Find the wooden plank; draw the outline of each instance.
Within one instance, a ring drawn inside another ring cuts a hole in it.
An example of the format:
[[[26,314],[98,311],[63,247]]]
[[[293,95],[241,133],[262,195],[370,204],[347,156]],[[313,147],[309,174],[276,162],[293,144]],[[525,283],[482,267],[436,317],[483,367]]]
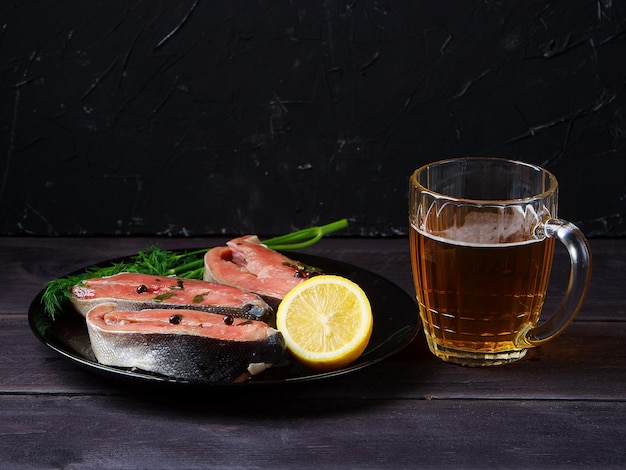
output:
[[[619,467],[626,464],[626,431],[621,418],[626,412],[626,402],[546,401],[403,400],[283,399],[267,403],[250,396],[248,400],[213,399],[179,400],[173,394],[165,400],[155,400],[148,396],[123,397],[109,396],[0,396],[0,460],[6,468],[303,468],[447,468],[496,466],[517,468],[590,466],[596,468]]]
[[[573,324],[566,333],[550,343],[528,353],[528,357],[513,365],[489,368],[466,368],[446,363],[429,354],[421,333],[415,341],[403,351],[382,363],[353,374],[328,381],[283,388],[299,396],[320,397],[338,396],[346,398],[363,397],[379,399],[384,397],[422,399],[428,398],[447,399],[468,398],[621,400],[626,398],[626,322],[619,323],[582,322]],[[104,379],[75,365],[42,344],[32,335],[23,316],[4,316],[0,321],[0,393],[52,393],[129,394],[128,385]]]
[[[561,337],[530,352],[527,358],[508,367],[466,368],[444,363],[428,353],[422,334],[406,349],[382,363],[336,379],[295,386],[281,386],[254,392],[242,388],[241,393],[187,393],[175,388],[138,388],[110,381],[79,368],[38,342],[28,328],[26,313],[30,300],[47,280],[91,263],[132,253],[146,246],[146,239],[5,239],[0,239],[0,251],[6,295],[0,305],[0,465],[7,468],[207,468],[275,467],[280,468],[483,467],[489,465],[525,467],[622,467],[626,465],[626,429],[622,423],[626,404],[626,310],[621,293],[626,279],[626,242],[622,240],[592,240],[594,275],[589,297],[579,317]],[[412,295],[407,240],[327,239],[307,251],[364,267],[391,279]],[[551,288],[558,290],[567,277],[566,259],[561,252],[554,267],[557,281]],[[165,247],[200,246],[198,240],[166,239]]]

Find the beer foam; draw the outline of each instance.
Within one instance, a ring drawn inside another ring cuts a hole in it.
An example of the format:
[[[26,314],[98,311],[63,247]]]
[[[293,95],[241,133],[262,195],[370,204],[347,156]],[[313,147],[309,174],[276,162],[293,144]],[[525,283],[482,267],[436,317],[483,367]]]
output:
[[[419,232],[427,237],[437,239],[444,242],[470,246],[484,246],[520,245],[540,241],[534,236],[535,229],[541,220],[532,206],[482,207],[474,210],[466,208],[462,211],[455,207],[449,206],[440,208],[436,216],[438,220],[435,224],[431,219],[435,217],[435,213],[430,210],[420,227],[412,226]]]

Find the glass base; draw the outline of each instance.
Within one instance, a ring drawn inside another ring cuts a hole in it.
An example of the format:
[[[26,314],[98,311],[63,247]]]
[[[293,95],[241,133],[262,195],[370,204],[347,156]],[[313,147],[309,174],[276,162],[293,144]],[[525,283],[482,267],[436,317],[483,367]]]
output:
[[[427,342],[430,350],[434,355],[445,361],[465,366],[475,367],[499,365],[511,363],[517,361],[526,355],[528,349],[523,349],[492,353],[479,351],[467,351],[441,345],[433,341],[426,335]]]

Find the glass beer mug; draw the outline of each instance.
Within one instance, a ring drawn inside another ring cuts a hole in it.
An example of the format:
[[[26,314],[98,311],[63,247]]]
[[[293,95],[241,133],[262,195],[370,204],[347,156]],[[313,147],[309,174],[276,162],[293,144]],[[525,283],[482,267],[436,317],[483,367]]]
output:
[[[411,256],[416,295],[425,334],[430,349],[437,357],[450,362],[472,366],[494,365],[512,362],[522,358],[530,347],[541,345],[564,331],[581,308],[589,284],[591,268],[591,255],[587,241],[577,227],[557,218],[557,181],[553,174],[538,166],[500,158],[470,157],[436,162],[419,168],[410,178],[409,212]],[[548,319],[538,324],[550,276],[555,240],[564,244],[570,256],[571,263],[569,284],[563,301]]]

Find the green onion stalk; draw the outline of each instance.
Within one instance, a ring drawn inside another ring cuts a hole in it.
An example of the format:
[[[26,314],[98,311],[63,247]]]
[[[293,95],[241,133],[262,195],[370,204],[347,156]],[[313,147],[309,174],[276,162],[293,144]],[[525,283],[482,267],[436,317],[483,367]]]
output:
[[[80,273],[53,280],[46,284],[42,297],[42,303],[47,314],[54,318],[55,314],[60,311],[69,299],[71,288],[75,285],[89,278],[110,276],[123,272],[130,272],[190,279],[202,279],[204,268],[204,256],[209,249],[180,252],[175,252],[161,249],[157,245],[153,245],[131,257],[127,262],[115,263],[109,266],[93,266]],[[348,223],[347,219],[342,219],[326,225],[311,227],[284,235],[262,240],[263,244],[272,249],[277,251],[302,249],[311,246],[321,240],[324,236],[347,227]]]

